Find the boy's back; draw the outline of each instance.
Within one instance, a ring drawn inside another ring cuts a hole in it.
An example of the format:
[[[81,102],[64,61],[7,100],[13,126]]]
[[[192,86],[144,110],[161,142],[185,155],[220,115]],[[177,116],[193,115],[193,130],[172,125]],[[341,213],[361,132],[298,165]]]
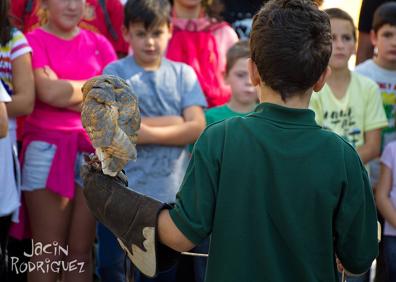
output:
[[[366,172],[355,150],[335,134],[321,129],[315,122],[313,112],[307,109],[312,91],[318,91],[322,88],[329,73],[328,64],[331,53],[331,32],[328,16],[308,0],[271,0],[254,17],[250,42],[251,59],[248,64],[252,83],[259,91],[260,104],[254,113],[245,117],[236,117],[209,126],[196,142],[188,169],[176,198],[175,207],[158,212],[164,205],[125,189],[118,189],[120,183],[113,181],[114,190],[128,191],[131,201],[140,208],[129,212],[127,218],[134,218],[133,223],[127,223],[124,229],[114,226],[113,231],[129,244],[142,244],[139,238],[129,239],[129,233],[120,233],[126,228],[135,232],[142,232],[143,214],[160,214],[144,226],[153,226],[161,243],[178,251],[190,250],[210,235],[211,239],[206,282],[258,281],[304,281],[337,281],[336,256],[347,271],[358,274],[368,270],[377,253],[377,228],[375,207]],[[103,204],[97,204],[97,195],[89,196],[89,191],[101,191],[96,187],[102,177],[99,173],[92,172],[86,176],[85,194],[99,216],[103,213]],[[110,213],[110,201],[114,212],[121,212],[115,196],[106,200],[106,211]],[[156,204],[155,208],[149,208],[149,204]]]
[[[185,108],[195,105],[202,106],[206,106],[205,100],[194,72],[190,67],[184,64],[170,61],[166,59],[162,59],[161,66],[156,71],[146,71],[136,63],[133,56],[129,56],[107,66],[104,71],[105,74],[109,74],[116,75],[126,80],[133,92],[137,96],[139,103],[139,107],[142,117],[177,116],[182,116]],[[125,168],[128,179],[129,185],[138,191],[142,193],[163,201],[174,201],[174,197],[181,182],[185,172],[189,157],[185,147],[179,146],[166,146],[154,144],[137,146],[138,160],[129,162]]]
[[[334,264],[334,248],[342,261],[349,264],[349,270],[359,274],[377,255],[377,248],[361,250],[359,246],[376,247],[376,238],[370,235],[377,228],[373,201],[366,173],[353,148],[338,136],[322,129],[315,123],[313,111],[287,108],[273,104],[263,103],[250,115],[245,118],[233,118],[210,126],[196,143],[193,155],[182,190],[177,197],[184,200],[193,199],[198,195],[206,195],[194,205],[177,205],[175,210],[170,211],[172,219],[181,231],[194,242],[200,242],[211,231],[211,246],[216,245],[210,251],[206,281],[258,281],[265,275],[265,281],[336,281],[336,270]],[[192,232],[186,218],[201,218]],[[202,236],[197,236],[196,229],[202,229]],[[337,240],[333,243],[333,234],[337,234]],[[362,222],[356,219],[366,217],[366,221]],[[214,156],[210,160],[202,157]],[[252,261],[258,266],[251,266]]]

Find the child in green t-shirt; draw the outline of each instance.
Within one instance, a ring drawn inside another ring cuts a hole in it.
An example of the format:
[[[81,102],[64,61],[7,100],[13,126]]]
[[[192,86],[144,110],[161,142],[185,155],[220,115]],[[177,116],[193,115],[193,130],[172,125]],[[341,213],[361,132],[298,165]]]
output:
[[[227,52],[226,57],[227,60],[225,72],[225,83],[228,84],[231,89],[231,97],[229,102],[223,105],[211,108],[205,111],[205,117],[207,126],[213,123],[221,121],[232,117],[241,116],[245,116],[253,111],[257,104],[258,98],[256,89],[252,84],[249,77],[248,68],[248,60],[250,56],[249,43],[245,40],[241,40],[233,45]],[[192,152],[193,144],[189,145],[189,151]]]
[[[225,72],[225,82],[231,87],[231,99],[227,104],[209,109],[205,112],[205,114],[207,125],[235,116],[244,116],[253,111],[257,103],[257,92],[250,80],[248,70],[248,60],[250,56],[250,53],[248,41],[239,41],[232,46],[228,51],[226,56],[227,62]]]

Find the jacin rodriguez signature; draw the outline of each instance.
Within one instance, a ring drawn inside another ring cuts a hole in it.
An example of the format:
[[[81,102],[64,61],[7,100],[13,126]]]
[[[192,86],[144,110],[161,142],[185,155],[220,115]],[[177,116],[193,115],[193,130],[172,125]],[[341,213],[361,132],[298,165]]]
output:
[[[86,262],[80,262],[75,259],[70,261],[58,260],[51,260],[48,258],[40,261],[36,261],[22,262],[18,264],[20,258],[16,257],[11,257],[11,271],[13,271],[17,274],[27,272],[40,271],[43,273],[55,272],[54,273],[79,271],[77,273],[81,273],[85,272],[84,266]],[[32,249],[31,253],[23,253],[25,257],[32,258],[33,256],[52,255],[56,257],[66,258],[69,253],[68,246],[64,247],[60,246],[58,242],[55,241],[49,244],[44,245],[39,242],[35,242],[32,239]]]

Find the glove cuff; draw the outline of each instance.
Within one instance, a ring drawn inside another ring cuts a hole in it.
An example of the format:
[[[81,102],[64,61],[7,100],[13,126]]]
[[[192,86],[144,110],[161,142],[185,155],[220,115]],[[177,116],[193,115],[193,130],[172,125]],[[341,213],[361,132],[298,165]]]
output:
[[[96,219],[106,226],[117,238],[122,248],[127,254],[132,263],[144,274],[149,277],[155,277],[159,271],[166,269],[176,262],[178,256],[177,252],[161,244],[158,239],[158,228],[157,224],[158,216],[161,210],[172,208],[166,204],[134,191],[128,188],[120,178],[107,176],[100,172],[91,170],[84,173],[84,187],[83,191],[88,205]]]

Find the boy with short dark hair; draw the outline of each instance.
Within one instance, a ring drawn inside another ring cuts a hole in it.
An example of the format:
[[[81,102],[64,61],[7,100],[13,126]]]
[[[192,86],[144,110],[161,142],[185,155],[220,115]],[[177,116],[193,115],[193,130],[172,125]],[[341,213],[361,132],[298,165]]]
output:
[[[206,128],[195,145],[192,157],[174,207],[169,207],[125,189],[123,184],[102,174],[89,167],[84,175],[85,182],[84,191],[91,209],[99,220],[107,222],[109,227],[132,252],[130,256],[139,265],[137,258],[141,257],[134,249],[143,242],[138,235],[139,224],[145,222],[158,237],[161,243],[178,251],[187,251],[211,234],[211,240],[206,278],[207,282],[258,281],[337,281],[335,254],[347,270],[357,274],[367,271],[377,254],[377,228],[375,207],[366,171],[353,147],[334,133],[324,130],[315,123],[314,114],[308,107],[312,91],[319,91],[323,86],[329,71],[327,66],[331,52],[331,36],[328,16],[309,0],[274,0],[268,2],[254,18],[250,42],[251,58],[249,65],[251,81],[259,89],[260,103],[254,113],[245,117],[237,117],[213,124]],[[118,194],[135,203],[135,211],[125,211],[124,221],[115,225],[107,220],[107,213],[122,211],[114,197]],[[160,215],[151,224],[147,223],[147,217],[139,216],[143,212]],[[145,236],[145,249],[153,250],[148,242],[155,241],[156,236]],[[147,235],[148,227],[144,227],[143,234]],[[157,255],[161,258],[163,253],[158,249]],[[157,256],[152,256],[153,262]]]
[[[186,149],[186,145],[194,142],[205,127],[205,121],[202,108],[206,106],[206,102],[195,73],[191,67],[185,64],[173,62],[163,57],[171,35],[171,21],[170,14],[171,8],[168,0],[129,0],[125,6],[123,34],[125,39],[133,49],[134,53],[107,66],[104,70],[104,74],[119,76],[127,82],[139,101],[139,107],[142,117],[142,123],[139,131],[137,151],[138,159],[127,164],[125,168],[129,183],[135,190],[164,202],[173,202],[178,189],[182,181],[189,159],[189,154]],[[114,237],[100,224],[98,230],[99,239],[100,271],[103,281],[116,281],[115,272],[124,274],[123,268],[124,260],[117,242]]]
[[[396,113],[396,2],[387,2],[378,7],[374,15],[371,34],[370,34],[373,45],[376,47],[377,55],[371,59],[367,60],[356,67],[355,71],[374,80],[378,85],[380,89],[387,119],[389,125],[382,130],[382,148],[390,142],[396,139],[395,115]],[[370,165],[370,169],[373,185],[376,185],[379,177],[379,161],[375,161]]]

